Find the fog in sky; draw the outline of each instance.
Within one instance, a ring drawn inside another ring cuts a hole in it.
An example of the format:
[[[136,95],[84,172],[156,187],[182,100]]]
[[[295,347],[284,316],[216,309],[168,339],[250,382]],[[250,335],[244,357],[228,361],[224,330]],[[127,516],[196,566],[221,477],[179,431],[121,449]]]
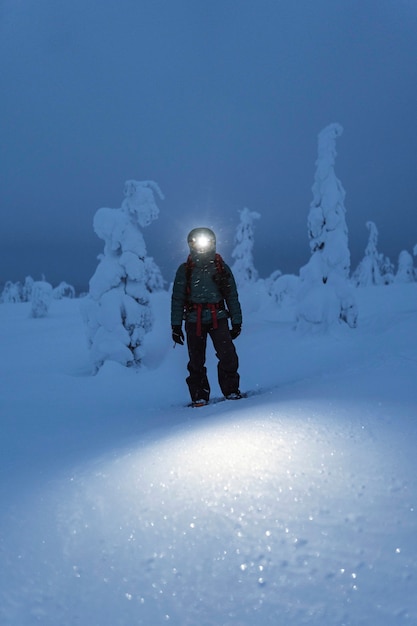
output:
[[[149,250],[169,282],[186,253],[185,237],[192,226],[207,225],[217,232],[220,252],[229,260],[240,209],[247,207],[262,214],[256,224],[255,265],[264,278],[277,269],[295,274],[310,259],[306,220],[312,196],[318,133],[331,122],[339,122],[345,131],[337,141],[336,174],[345,188],[352,270],[362,258],[367,241],[366,221],[373,220],[379,229],[379,250],[396,262],[402,248],[410,251],[417,242],[417,0],[67,0],[0,0],[0,69],[1,231],[0,282],[22,280],[30,273],[37,280],[43,272],[50,282],[67,281],[86,288],[104,245],[93,232],[93,215],[100,206],[120,208],[125,180],[156,180],[164,193],[159,219],[143,232]]]

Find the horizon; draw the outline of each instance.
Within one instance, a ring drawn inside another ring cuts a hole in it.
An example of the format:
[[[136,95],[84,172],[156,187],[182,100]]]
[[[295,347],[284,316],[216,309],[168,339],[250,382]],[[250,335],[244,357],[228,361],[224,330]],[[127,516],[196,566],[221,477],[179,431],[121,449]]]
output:
[[[73,286],[78,294],[89,290],[89,282],[99,263],[98,258],[104,251],[104,242],[93,233],[95,241],[88,246],[65,244],[52,244],[34,245],[30,256],[26,243],[21,245],[25,254],[13,242],[2,246],[2,254],[9,248],[9,254],[15,258],[14,269],[7,272],[7,277],[0,281],[1,289],[9,281],[15,283],[23,283],[27,275],[38,281],[43,277],[54,285],[64,281]],[[261,279],[267,279],[275,270],[280,270],[284,274],[298,275],[299,270],[309,261],[311,254],[307,237],[307,218],[306,220],[305,247],[304,254],[300,247],[297,256],[288,252],[281,266],[274,266],[272,258],[283,258],[282,251],[276,252],[272,242],[265,246],[257,235],[259,219],[255,228],[254,251],[254,265]],[[161,255],[158,243],[158,219],[150,228],[142,230],[147,248],[148,256],[152,256],[161,270],[167,289],[174,278],[178,265],[185,260],[188,253],[185,239],[174,249],[169,257],[165,254],[163,264],[158,263],[158,259]],[[228,236],[225,241],[220,236],[218,249],[227,262],[232,263],[231,253],[234,247],[234,232],[232,237]],[[351,255],[350,277],[364,256],[369,234],[366,228],[362,254]],[[389,258],[397,271],[399,253],[407,248],[401,248],[394,258],[386,254],[379,244],[381,237],[378,236],[378,251]],[[72,261],[75,255],[77,259],[77,266],[75,270]],[[22,267],[31,267],[31,271],[22,271]],[[262,264],[257,263],[259,257],[263,260]],[[413,256],[413,249],[407,251]],[[236,228],[239,223],[236,218]],[[263,250],[263,256],[258,253]],[[18,262],[23,259],[21,266]]]

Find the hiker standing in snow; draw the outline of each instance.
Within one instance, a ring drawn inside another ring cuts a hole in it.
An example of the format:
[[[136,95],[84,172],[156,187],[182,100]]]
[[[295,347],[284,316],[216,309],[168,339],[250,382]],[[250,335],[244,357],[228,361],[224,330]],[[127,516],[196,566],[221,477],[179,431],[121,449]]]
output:
[[[178,268],[173,286],[171,306],[171,317],[172,335],[174,342],[183,345],[185,340],[181,322],[185,318],[185,327],[189,357],[187,382],[193,407],[203,406],[209,402],[210,390],[205,364],[207,339],[208,334],[213,343],[218,361],[218,380],[222,392],[227,399],[238,399],[242,397],[239,389],[238,358],[233,341],[241,333],[242,315],[235,280],[231,270],[216,251],[216,240],[214,232],[207,228],[195,228],[188,234],[188,242],[190,252],[187,261]],[[233,328],[229,329],[228,317]]]

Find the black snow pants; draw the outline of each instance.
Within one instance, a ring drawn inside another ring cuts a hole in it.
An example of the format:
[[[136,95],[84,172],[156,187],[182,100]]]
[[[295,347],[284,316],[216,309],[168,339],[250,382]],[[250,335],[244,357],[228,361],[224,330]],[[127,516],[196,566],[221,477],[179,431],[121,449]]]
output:
[[[207,336],[210,335],[218,360],[218,380],[221,391],[226,396],[239,391],[238,358],[235,347],[231,338],[227,319],[218,319],[216,329],[210,324],[201,324],[201,335],[197,336],[197,324],[187,321],[185,325],[189,358],[188,368],[189,374],[186,380],[192,401],[201,400],[209,400],[210,390],[205,364],[206,356]]]

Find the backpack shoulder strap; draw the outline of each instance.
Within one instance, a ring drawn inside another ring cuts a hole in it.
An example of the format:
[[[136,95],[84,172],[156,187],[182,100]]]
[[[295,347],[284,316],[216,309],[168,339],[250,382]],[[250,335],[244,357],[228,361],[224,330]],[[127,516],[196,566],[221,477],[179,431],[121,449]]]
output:
[[[216,253],[215,256],[215,261],[216,269],[219,274],[224,274],[225,272],[224,262],[223,259],[219,253]]]
[[[215,258],[216,273],[213,277],[218,287],[223,298],[226,299],[229,291],[229,274],[224,261],[220,254],[216,253]]]
[[[186,281],[186,291],[187,299],[189,298],[191,291],[191,277],[192,271],[194,264],[192,260],[191,255],[188,255],[188,257],[185,263]]]

